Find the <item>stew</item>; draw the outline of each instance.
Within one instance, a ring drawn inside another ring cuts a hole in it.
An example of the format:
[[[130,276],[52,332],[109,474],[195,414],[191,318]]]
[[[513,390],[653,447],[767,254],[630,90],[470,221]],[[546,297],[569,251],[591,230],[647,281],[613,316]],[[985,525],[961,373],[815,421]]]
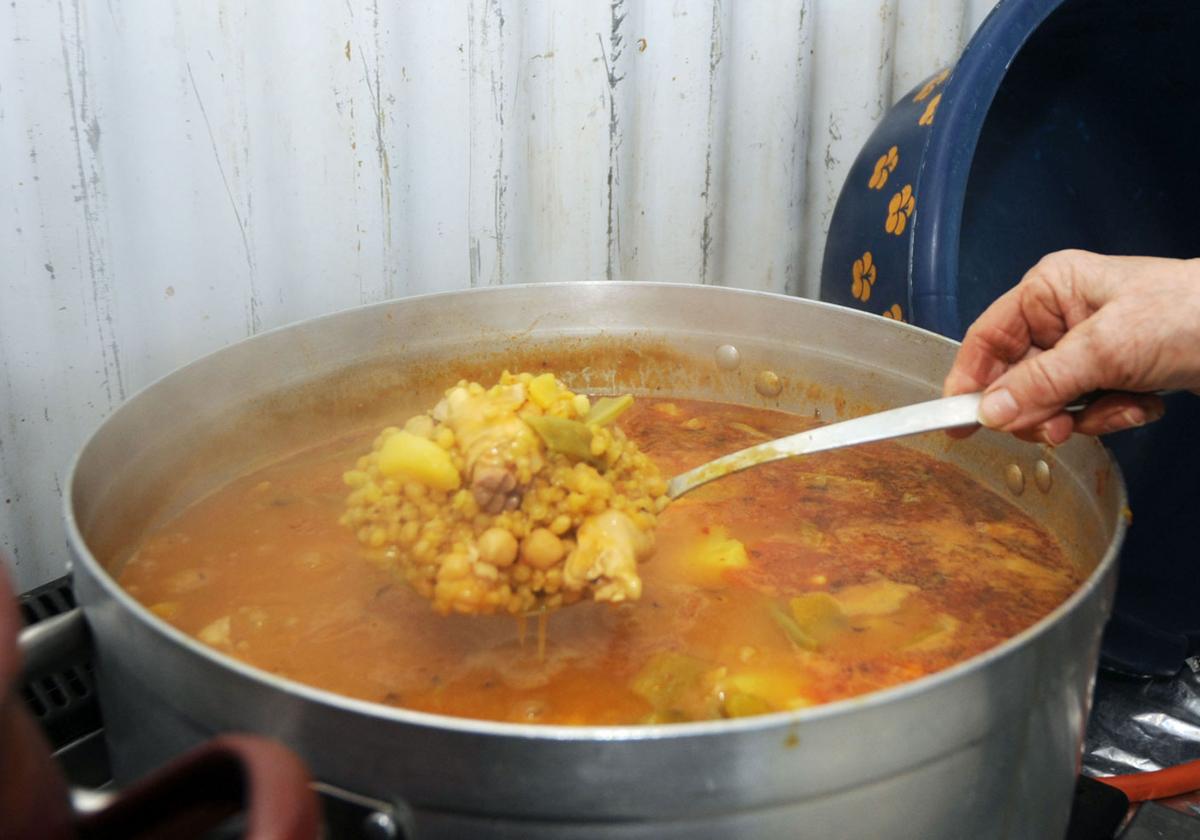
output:
[[[877,444],[766,465],[711,483],[672,503],[658,515],[654,553],[638,567],[643,585],[640,600],[613,604],[585,601],[551,614],[540,643],[534,622],[508,615],[440,615],[341,523],[348,493],[342,476],[377,435],[369,430],[325,442],[222,487],[149,535],[120,569],[119,582],[159,616],[216,649],[273,673],[361,699],[444,714],[508,721],[591,725],[671,722],[751,715],[821,703],[890,686],[946,667],[990,648],[1047,614],[1073,591],[1083,576],[1051,534],[958,468],[895,443]],[[814,424],[811,418],[722,403],[643,398],[620,418],[619,427],[667,476],[763,439],[794,433]]]

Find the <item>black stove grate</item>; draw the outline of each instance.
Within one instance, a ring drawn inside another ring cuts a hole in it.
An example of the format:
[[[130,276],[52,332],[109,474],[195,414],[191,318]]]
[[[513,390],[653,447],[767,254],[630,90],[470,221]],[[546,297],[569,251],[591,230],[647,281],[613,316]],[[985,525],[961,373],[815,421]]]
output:
[[[51,674],[26,683],[21,690],[25,702],[42,727],[53,749],[57,750],[85,736],[101,729],[102,725],[96,693],[91,660],[75,665],[69,665]],[[19,599],[19,610],[26,627],[73,609],[75,602],[69,578],[63,577],[40,586],[21,595]]]

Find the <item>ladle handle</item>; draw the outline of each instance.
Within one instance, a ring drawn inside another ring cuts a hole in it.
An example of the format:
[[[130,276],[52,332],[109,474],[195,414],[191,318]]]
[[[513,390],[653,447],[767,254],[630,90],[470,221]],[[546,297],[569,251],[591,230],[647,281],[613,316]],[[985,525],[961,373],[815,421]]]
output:
[[[785,458],[922,433],[976,424],[981,393],[972,393],[928,401],[859,417],[756,445],[716,459],[675,477],[668,484],[667,495],[673,499],[692,489],[720,477],[755,466]]]
[[[668,482],[667,495],[672,499],[717,478],[780,459],[934,431],[978,424],[978,410],[983,393],[972,393],[937,399],[850,419],[756,445],[716,459],[675,477]],[[1066,407],[1066,411],[1079,411],[1102,397],[1118,393],[1114,391],[1095,391],[1072,402]],[[1157,395],[1165,395],[1173,392],[1161,391]]]

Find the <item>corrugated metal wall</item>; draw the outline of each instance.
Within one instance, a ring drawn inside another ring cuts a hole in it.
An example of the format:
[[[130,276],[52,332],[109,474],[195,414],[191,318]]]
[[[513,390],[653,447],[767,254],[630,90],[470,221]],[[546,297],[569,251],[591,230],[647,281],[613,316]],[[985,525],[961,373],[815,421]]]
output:
[[[992,4],[987,0],[617,0],[611,3],[503,0],[377,2],[89,2],[6,3],[0,14],[0,184],[0,550],[11,556],[21,590],[60,574],[66,557],[60,518],[61,485],[70,457],[96,423],[133,390],[197,356],[261,330],[364,302],[470,285],[558,280],[626,279],[713,283],[799,294],[815,292],[825,229],[847,166],[887,106],[922,77],[951,61]]]

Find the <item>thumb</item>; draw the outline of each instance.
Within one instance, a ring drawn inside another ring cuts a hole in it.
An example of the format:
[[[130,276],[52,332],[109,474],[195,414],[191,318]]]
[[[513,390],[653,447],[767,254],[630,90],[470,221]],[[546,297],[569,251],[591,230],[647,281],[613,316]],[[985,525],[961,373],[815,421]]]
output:
[[[991,428],[1007,431],[1017,431],[1030,428],[1058,414],[1068,402],[1101,386],[1102,370],[1087,330],[1078,328],[1069,332],[1052,348],[1028,357],[1008,370],[985,390],[979,413],[980,423]]]

